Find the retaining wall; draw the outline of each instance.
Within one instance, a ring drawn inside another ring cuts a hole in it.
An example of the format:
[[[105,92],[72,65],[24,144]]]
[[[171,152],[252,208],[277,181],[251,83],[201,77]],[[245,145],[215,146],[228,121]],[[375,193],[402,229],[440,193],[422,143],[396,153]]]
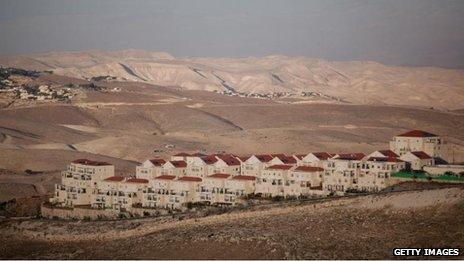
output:
[[[44,203],[41,207],[41,215],[46,218],[51,218],[74,219],[90,219],[94,220],[99,219],[113,219],[118,218],[119,212],[114,210],[110,210],[92,209],[93,208],[75,206],[74,208],[64,208],[60,207],[50,206]]]

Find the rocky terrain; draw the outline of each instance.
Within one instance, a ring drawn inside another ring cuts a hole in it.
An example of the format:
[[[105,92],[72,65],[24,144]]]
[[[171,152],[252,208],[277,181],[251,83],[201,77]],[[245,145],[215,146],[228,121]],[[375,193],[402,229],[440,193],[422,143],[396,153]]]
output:
[[[464,247],[464,241],[462,220],[464,212],[464,191],[462,187],[427,190],[390,193],[380,195],[331,200],[318,203],[287,204],[238,210],[219,215],[181,219],[175,216],[145,219],[110,221],[81,221],[5,220],[0,223],[1,236],[0,257],[6,258],[87,259],[140,259],[332,259],[392,259],[392,249],[396,247],[449,247],[460,248]]]
[[[375,62],[360,61],[350,62],[334,62],[302,57],[270,56],[259,58],[176,58],[166,53],[152,52],[137,50],[127,50],[112,52],[92,50],[83,52],[56,52],[0,58],[0,65],[37,70],[49,70],[56,74],[85,79],[100,78],[149,83],[162,86],[178,86],[188,90],[205,90],[244,96],[263,97],[271,97],[277,94],[291,94],[301,97],[301,92],[311,92],[323,97],[330,102],[343,102],[356,104],[399,105],[442,108],[440,109],[461,109],[464,98],[464,70],[453,70],[429,67],[415,68],[386,66]]]
[[[35,216],[40,203],[47,200],[67,163],[79,157],[105,161],[115,164],[118,175],[132,175],[138,163],[149,158],[164,157],[182,151],[212,153],[225,151],[236,154],[279,153],[299,154],[317,151],[340,152],[367,152],[388,147],[388,141],[396,134],[412,129],[421,129],[441,135],[448,143],[444,158],[450,161],[464,162],[463,71],[434,68],[413,68],[391,67],[369,62],[335,62],[278,56],[239,59],[175,58],[168,54],[128,50],[116,52],[93,51],[39,54],[0,58],[1,72],[0,113],[0,217]],[[86,222],[72,222],[30,219],[0,221],[1,240],[0,257],[7,258],[243,258],[391,258],[391,247],[406,246],[463,246],[461,219],[463,211],[462,190],[448,188],[414,193],[343,201],[334,205],[293,204],[272,208],[240,210],[218,216],[183,219],[177,216],[146,220]]]

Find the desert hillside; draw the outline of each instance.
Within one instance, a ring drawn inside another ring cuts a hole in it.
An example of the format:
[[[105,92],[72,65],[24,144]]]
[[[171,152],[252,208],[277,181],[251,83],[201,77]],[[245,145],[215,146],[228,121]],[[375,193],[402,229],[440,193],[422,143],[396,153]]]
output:
[[[464,196],[462,187],[391,193],[318,202],[309,202],[279,203],[268,206],[255,206],[218,215],[194,212],[181,216],[177,215],[145,219],[106,221],[51,221],[37,219],[25,220],[5,220],[0,223],[1,238],[0,258],[23,259],[121,259],[129,257],[136,259],[332,259],[393,259],[392,250],[397,247],[447,247],[460,248],[464,247],[463,228]]]
[[[0,58],[0,65],[4,66],[40,70],[51,70],[55,74],[88,79],[101,76],[112,76],[121,81],[133,81],[149,83],[162,86],[178,86],[188,90],[202,90],[238,93],[260,93],[287,92],[299,95],[303,92],[312,92],[329,96],[346,103],[383,105],[381,104],[444,108],[449,109],[461,109],[464,98],[464,71],[427,67],[420,68],[387,66],[374,62],[335,62],[301,57],[269,56],[261,58],[176,58],[166,53],[131,50],[108,52],[93,50],[84,52],[57,52]]]

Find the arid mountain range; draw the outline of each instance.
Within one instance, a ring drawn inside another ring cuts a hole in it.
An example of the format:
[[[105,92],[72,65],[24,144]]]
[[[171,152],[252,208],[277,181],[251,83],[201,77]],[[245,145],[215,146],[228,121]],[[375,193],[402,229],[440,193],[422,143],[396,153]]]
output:
[[[0,59],[3,66],[55,72],[41,73],[37,77],[14,74],[8,77],[8,81],[21,90],[27,87],[32,94],[44,84],[54,90],[70,89],[71,96],[65,99],[42,100],[22,98],[13,91],[0,93],[0,202],[21,197],[49,195],[60,178],[60,173],[68,162],[80,158],[102,160],[115,164],[118,175],[132,175],[138,163],[150,158],[166,157],[179,152],[219,153],[224,151],[241,155],[260,153],[277,153],[300,154],[319,151],[334,152],[360,152],[369,153],[375,150],[388,148],[388,142],[394,135],[413,129],[421,129],[443,136],[449,145],[443,156],[449,162],[464,162],[464,118],[461,71],[432,68],[396,68],[373,63],[335,63],[298,58],[278,57],[235,59],[175,59],[167,54],[136,51],[106,52],[93,51],[76,53],[54,53],[4,58]],[[344,101],[296,96],[261,99],[224,95],[210,90],[225,90],[225,85],[242,92],[260,89],[264,92],[281,91],[297,92],[305,89],[303,82],[313,82],[319,92],[340,97]],[[371,92],[356,90],[363,84],[353,85],[353,75],[370,79],[378,79]],[[413,96],[413,85],[384,85],[387,81],[424,82]],[[95,80],[91,77],[117,76],[108,80]],[[412,97],[421,97],[428,102],[420,103]],[[393,76],[400,74],[410,75],[404,78]],[[431,109],[438,104],[444,109]],[[402,92],[389,91],[398,87]]]
[[[464,70],[456,70],[428,67],[401,67],[387,66],[379,63],[362,61],[344,62],[336,62],[300,57],[270,56],[259,58],[176,58],[166,53],[131,50],[109,52],[94,50],[82,52],[56,52],[0,58],[0,66],[53,71],[55,74],[84,79],[101,76],[112,76],[121,81],[133,81],[165,86],[181,87],[188,90],[227,91],[231,92],[254,93],[290,92],[298,95],[302,92],[315,92],[337,98],[346,103],[357,104],[393,105],[421,107],[433,107],[443,109],[462,109],[464,98]]]
[[[303,154],[316,151],[369,153],[375,150],[388,148],[388,142],[394,135],[413,129],[420,129],[441,135],[449,145],[444,152],[444,159],[454,163],[464,162],[464,140],[463,71],[434,68],[412,68],[390,67],[370,62],[335,62],[278,56],[259,58],[227,59],[200,58],[192,59],[176,59],[168,54],[138,51],[103,52],[102,51],[52,53],[0,58],[0,66],[42,71],[38,72],[2,68],[0,77],[0,216],[35,216],[41,203],[48,200],[61,178],[61,172],[70,161],[81,158],[105,161],[115,165],[117,175],[134,175],[136,165],[148,159],[160,157],[166,158],[178,152],[231,153],[242,155],[265,153]],[[82,222],[13,219],[0,222],[1,239],[0,258],[143,258],[177,259],[219,258],[240,259],[265,258],[270,259],[391,258],[391,248],[401,245],[449,246],[451,241],[462,247],[462,240],[458,240],[462,226],[448,226],[462,219],[462,189],[444,188],[441,193],[436,190],[352,200],[345,206],[320,207],[313,205],[274,205],[276,209],[251,209],[210,217],[179,220],[170,216],[159,219]],[[267,99],[244,97],[240,93],[291,92],[294,96],[278,96]],[[320,93],[315,96],[301,96],[301,92]],[[166,230],[150,230],[166,223]],[[409,236],[426,226],[427,232]],[[373,200],[384,203],[371,208]],[[113,237],[112,231],[118,231],[119,238]],[[269,233],[268,227],[276,228]]]

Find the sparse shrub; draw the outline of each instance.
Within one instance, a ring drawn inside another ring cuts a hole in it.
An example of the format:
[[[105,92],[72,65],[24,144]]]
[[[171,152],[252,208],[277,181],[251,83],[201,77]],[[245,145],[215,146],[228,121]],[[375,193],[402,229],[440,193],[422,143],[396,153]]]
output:
[[[354,188],[349,188],[351,189],[348,189],[347,188],[346,193],[365,193],[367,192]]]
[[[207,207],[209,204],[209,202],[189,202],[185,205],[186,207],[186,208],[190,210],[191,209],[195,208],[200,209]]]
[[[38,86],[25,86],[25,88],[24,88],[27,92],[27,93],[35,95],[37,95],[39,91]]]
[[[290,195],[292,196],[287,196],[286,199],[290,201],[292,201],[297,200],[297,196],[296,196]]]

